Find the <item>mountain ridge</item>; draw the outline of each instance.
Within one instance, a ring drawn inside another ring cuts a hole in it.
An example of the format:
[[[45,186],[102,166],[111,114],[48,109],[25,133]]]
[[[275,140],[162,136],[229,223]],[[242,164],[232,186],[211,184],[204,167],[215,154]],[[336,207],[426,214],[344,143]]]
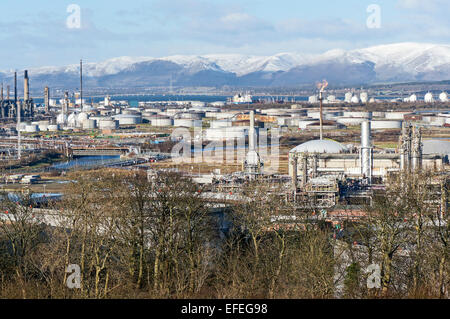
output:
[[[425,43],[404,42],[400,43],[388,44],[353,50],[332,49],[321,54],[309,54],[285,52],[269,56],[233,54],[177,55],[158,58],[150,57],[118,57],[95,63],[85,63],[83,69],[87,86],[109,87],[126,86],[133,87],[158,86],[203,86],[218,87],[226,85],[231,86],[294,86],[316,82],[324,78],[337,84],[349,85],[368,84],[377,82],[440,81],[450,79],[450,45]],[[76,87],[78,82],[79,64],[58,67],[50,66],[29,69],[30,79],[38,85],[57,87]],[[0,75],[2,81],[10,80],[12,76],[10,71],[2,71]]]

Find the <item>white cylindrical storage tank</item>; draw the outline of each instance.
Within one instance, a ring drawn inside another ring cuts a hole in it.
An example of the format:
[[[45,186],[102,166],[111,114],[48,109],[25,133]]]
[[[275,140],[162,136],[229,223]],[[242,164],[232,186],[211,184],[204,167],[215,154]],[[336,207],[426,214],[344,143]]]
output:
[[[448,96],[446,92],[442,92],[439,96],[440,101],[444,103],[448,102]]]
[[[425,94],[424,98],[424,102],[427,103],[432,103],[434,102],[434,98],[431,92],[427,92],[429,93]]]
[[[68,116],[67,121],[68,126],[73,127],[77,126],[76,125],[76,115],[77,114],[73,113]]]
[[[386,119],[390,119],[403,120],[405,115],[409,115],[413,113],[407,112],[387,112],[386,111],[385,116]]]
[[[174,119],[174,126],[177,127],[200,127],[202,126],[202,122],[201,120],[183,119]]]
[[[61,113],[57,116],[56,121],[58,124],[62,124],[67,122],[67,115]]]
[[[332,103],[336,102],[336,96],[334,95],[330,95],[327,97],[327,101]]]
[[[119,125],[134,125],[138,124],[142,122],[142,118],[141,115],[123,114],[119,114],[121,115],[116,115],[112,117],[119,122]]]
[[[209,128],[205,130],[205,133],[204,138],[207,140],[217,140],[234,139],[245,138],[246,135],[248,135],[248,127],[228,127],[224,128]]]
[[[82,128],[85,130],[91,130],[96,128],[96,120],[92,119],[87,119],[82,122]]]
[[[101,119],[98,124],[99,128],[99,129],[103,130],[104,129],[109,129],[114,130],[118,128],[118,121],[111,119]]]
[[[372,120],[371,123],[371,128],[372,130],[391,129],[401,129],[403,121],[401,120]]]
[[[367,103],[368,101],[368,93],[366,92],[362,92],[360,95],[361,104],[362,103]]]
[[[26,125],[25,128],[25,132],[30,133],[35,133],[39,131],[39,129],[38,125],[34,124],[29,124],[31,125]]]
[[[350,103],[352,99],[353,95],[351,92],[347,92],[345,95],[344,100],[345,102]]]
[[[224,119],[226,120],[215,120],[210,122],[210,127],[213,128],[218,128],[231,127],[232,125],[232,121],[230,120]]]
[[[306,129],[307,125],[311,124],[316,122],[318,120],[312,119],[302,119],[304,120],[299,120],[298,128],[299,127],[301,129]]]
[[[308,98],[308,102],[311,103],[318,103],[318,101],[319,101],[317,96],[315,95],[313,96],[309,96]]]
[[[347,126],[355,126],[359,125],[368,119],[364,118],[348,117],[342,117],[337,119],[336,118],[336,122]]]
[[[157,117],[159,118],[155,118],[151,119],[151,125],[153,126],[160,127],[171,126],[173,125],[173,121],[171,118],[167,117]]]
[[[373,111],[372,116],[378,118],[384,118],[385,116],[385,112],[379,111]]]
[[[359,97],[355,95],[355,97],[354,95],[351,99],[351,103],[356,103],[354,104],[359,103],[360,103]]]
[[[358,111],[346,111],[344,112],[343,113],[343,117],[348,117],[361,118],[369,118],[370,116],[370,112]]]
[[[48,131],[53,132],[59,131],[60,127],[60,125],[58,124],[53,124],[48,126]]]
[[[49,124],[40,124],[38,125],[39,131],[43,131],[44,132],[48,130],[48,128]]]

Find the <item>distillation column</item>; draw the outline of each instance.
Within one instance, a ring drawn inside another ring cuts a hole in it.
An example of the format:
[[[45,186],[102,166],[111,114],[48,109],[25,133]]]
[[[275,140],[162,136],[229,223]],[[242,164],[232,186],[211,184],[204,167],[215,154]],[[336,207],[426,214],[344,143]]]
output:
[[[371,184],[372,177],[373,161],[373,149],[371,143],[371,126],[370,121],[364,121],[361,125],[361,151],[360,149],[361,157],[361,175],[367,178],[369,184]]]

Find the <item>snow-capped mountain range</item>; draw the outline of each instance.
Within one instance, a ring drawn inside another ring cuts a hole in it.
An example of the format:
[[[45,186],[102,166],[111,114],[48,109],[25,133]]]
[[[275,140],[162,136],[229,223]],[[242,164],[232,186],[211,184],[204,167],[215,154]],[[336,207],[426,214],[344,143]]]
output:
[[[224,85],[237,86],[286,86],[293,87],[297,85],[314,83],[325,78],[331,83],[340,84],[366,84],[378,82],[429,81],[450,80],[450,45],[415,43],[397,43],[349,51],[341,50],[333,50],[320,54],[282,53],[271,56],[255,56],[235,54],[224,54],[195,56],[179,55],[160,58],[144,57],[118,57],[98,63],[85,63],[83,71],[87,85],[102,87],[124,87],[168,86],[171,82],[173,86],[204,86],[219,87]],[[61,67],[45,67],[29,69],[30,79],[35,86],[69,87],[78,87],[79,64]],[[1,80],[8,81],[11,77],[11,71],[0,72]]]

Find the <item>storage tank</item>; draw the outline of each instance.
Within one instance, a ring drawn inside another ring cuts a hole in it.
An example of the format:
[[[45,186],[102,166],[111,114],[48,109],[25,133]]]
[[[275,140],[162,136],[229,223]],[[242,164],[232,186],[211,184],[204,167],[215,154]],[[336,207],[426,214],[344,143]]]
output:
[[[40,131],[44,132],[48,130],[49,123],[48,125],[48,123],[46,124],[42,123],[44,124],[40,124],[38,125],[39,131]]]
[[[424,99],[425,103],[432,103],[434,102],[434,98],[431,92],[427,92],[429,93],[425,94]]]
[[[67,115],[61,113],[61,114],[58,115],[56,119],[56,122],[59,124],[67,123]]]
[[[401,129],[403,121],[401,120],[372,120],[371,123],[371,128],[372,130],[391,129]]]
[[[60,125],[58,124],[53,124],[48,126],[48,131],[53,132],[59,131],[60,129]]]
[[[362,103],[367,103],[368,101],[368,93],[366,92],[362,92],[360,95],[361,104]]]
[[[119,123],[119,125],[133,125],[140,124],[142,121],[142,117],[141,115],[125,114],[121,114],[113,116],[114,120],[117,120]]]
[[[413,113],[407,112],[386,112],[385,114],[385,118],[388,119],[390,119],[403,120],[405,115],[410,115]]]
[[[246,135],[248,135],[248,127],[241,127],[237,126],[237,127],[215,128],[209,128],[205,130],[205,134],[204,138],[207,140],[221,140],[234,139],[245,138]]]
[[[344,100],[345,102],[350,103],[352,99],[353,95],[351,92],[347,92],[345,95]]]
[[[315,119],[302,119],[304,120],[299,120],[298,128],[299,127],[301,129],[306,129],[307,125],[314,123],[318,120]]]
[[[202,127],[202,122],[201,120],[185,119],[174,119],[174,126],[177,127]]]
[[[68,126],[73,127],[77,126],[76,125],[76,115],[77,114],[73,113],[68,116],[67,121]]]
[[[85,130],[91,130],[96,128],[96,120],[92,119],[87,119],[82,122],[82,128]]]
[[[232,121],[227,119],[223,119],[225,120],[215,120],[210,122],[210,127],[213,128],[218,128],[231,127],[232,125]]]
[[[38,125],[34,124],[29,124],[31,125],[26,125],[25,128],[25,132],[30,133],[35,133],[39,131],[39,129]]]
[[[99,129],[104,130],[104,129],[108,130],[109,129],[113,130],[117,129],[119,125],[117,120],[116,120],[105,118],[106,119],[101,119],[98,123]]]
[[[151,125],[157,127],[173,126],[173,122],[171,118],[167,117],[159,117],[151,119]]]
[[[308,98],[308,102],[311,103],[318,103],[318,101],[319,101],[317,96],[315,95],[313,96],[309,96]]]
[[[359,97],[355,95],[355,97],[354,95],[351,99],[351,103],[358,104],[356,103],[360,103]]]
[[[362,123],[367,120],[367,118],[347,117],[342,117],[337,119],[336,118],[336,122],[347,126],[358,126]]]
[[[366,118],[364,119],[370,118],[371,115],[370,112],[358,111],[344,111],[343,113],[343,117],[349,118],[347,117],[362,118]]]
[[[442,92],[439,96],[440,101],[444,103],[448,102],[448,96],[446,92]]]

